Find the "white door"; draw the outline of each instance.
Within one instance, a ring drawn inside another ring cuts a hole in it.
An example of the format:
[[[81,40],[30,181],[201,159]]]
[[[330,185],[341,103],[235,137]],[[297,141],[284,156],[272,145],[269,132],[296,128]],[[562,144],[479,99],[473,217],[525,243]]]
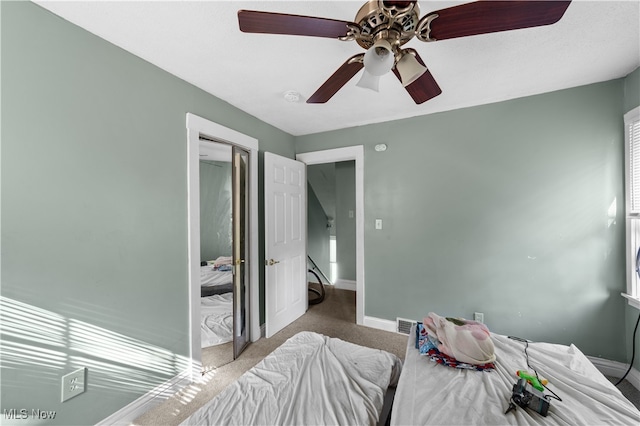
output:
[[[270,337],[305,313],[308,305],[306,253],[306,169],[304,163],[266,152],[264,156],[265,178],[265,276],[266,338]]]

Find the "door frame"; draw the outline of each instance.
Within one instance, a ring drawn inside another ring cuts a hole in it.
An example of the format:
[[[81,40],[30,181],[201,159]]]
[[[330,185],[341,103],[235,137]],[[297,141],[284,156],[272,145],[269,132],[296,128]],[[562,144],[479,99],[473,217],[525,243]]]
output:
[[[236,145],[245,149],[250,152],[249,163],[250,222],[249,238],[250,250],[249,275],[250,306],[249,319],[249,338],[253,343],[260,338],[259,313],[259,258],[258,247],[259,243],[258,218],[258,140],[254,138],[191,113],[186,113],[187,141],[187,198],[188,254],[187,258],[188,276],[189,326],[189,337],[191,372],[192,380],[200,378],[202,367],[202,354],[200,330],[200,254],[199,169],[200,136],[204,136],[215,141],[232,145]]]
[[[345,147],[312,152],[300,153],[296,155],[296,159],[308,165],[331,163],[355,160],[355,199],[356,211],[355,215],[356,221],[356,324],[361,325],[365,325],[364,309],[365,303],[364,244],[364,149],[362,145]]]

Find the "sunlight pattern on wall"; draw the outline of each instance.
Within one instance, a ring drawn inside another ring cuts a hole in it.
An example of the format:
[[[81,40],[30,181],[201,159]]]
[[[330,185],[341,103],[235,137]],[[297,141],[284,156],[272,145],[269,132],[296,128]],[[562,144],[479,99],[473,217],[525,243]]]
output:
[[[176,373],[176,357],[171,351],[150,345],[142,345],[139,340],[77,320],[72,319],[68,320],[69,349],[100,359],[107,359],[113,363],[117,363],[145,370],[158,372],[169,375]]]
[[[0,295],[1,320],[0,325],[0,361],[5,389],[26,388],[34,383],[52,387],[52,392],[58,392],[62,375],[71,370],[82,367],[88,367],[87,393],[97,390],[110,393],[141,395],[177,376],[191,370],[191,363],[188,357],[175,354],[168,350],[113,331],[71,318],[66,318],[56,313]]]
[[[66,338],[67,327],[66,326],[66,319],[62,316],[19,301],[0,296],[0,312],[2,312],[2,321],[0,324],[0,332],[1,334],[35,342],[40,344],[60,347],[64,347],[67,343]]]
[[[29,366],[33,367],[40,366],[52,368],[61,370],[65,367],[67,359],[66,353],[60,351],[56,351],[25,344],[9,341],[3,339],[0,348],[0,357],[2,366],[10,369],[17,368],[21,366]]]

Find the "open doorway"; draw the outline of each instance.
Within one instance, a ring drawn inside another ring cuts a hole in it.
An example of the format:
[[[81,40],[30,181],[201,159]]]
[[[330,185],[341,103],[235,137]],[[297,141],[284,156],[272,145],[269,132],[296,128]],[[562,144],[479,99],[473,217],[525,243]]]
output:
[[[250,205],[248,198],[249,190],[248,168],[249,152],[237,146],[212,140],[201,134],[199,150],[200,162],[199,182],[200,276],[200,288],[201,336],[203,368],[216,368],[226,364],[237,358],[247,344],[248,334],[247,325],[249,318],[249,268],[245,267],[251,262],[247,234]],[[193,258],[197,258],[196,253],[192,253]]]
[[[356,291],[356,228],[355,185],[355,160],[349,160],[340,162],[307,165],[308,195],[308,253],[313,265],[322,277],[326,277],[329,282],[337,288]]]
[[[345,210],[348,217],[350,209],[353,215],[352,222],[355,228],[355,259],[350,263],[355,269],[356,313],[356,323],[363,326],[365,321],[364,314],[365,287],[364,274],[364,203],[363,182],[364,178],[363,173],[363,146],[353,146],[342,148],[297,154],[297,160],[301,161],[309,167],[314,165],[331,164],[345,162],[351,162],[353,169],[354,208]],[[340,237],[338,228],[336,231],[336,236],[337,248],[339,243],[337,240]],[[338,279],[340,276],[340,266],[338,266]],[[338,258],[341,253],[337,253]],[[327,264],[331,263],[327,259]],[[350,285],[354,285],[352,280]]]
[[[232,217],[236,219],[232,222],[242,226],[233,226],[231,242],[225,246],[224,254],[230,254],[233,280],[233,356],[237,357],[248,340],[254,341],[260,338],[258,292],[258,253],[257,172],[258,140],[192,114],[187,113],[187,171],[188,249],[190,325],[191,369],[192,380],[198,378],[203,369],[203,342],[202,329],[203,297],[208,297],[208,282],[202,279],[202,269],[208,267],[210,260],[214,268],[217,259],[208,259],[214,257],[224,257],[219,253],[209,254],[207,245],[201,247],[201,220],[207,216],[201,213],[201,169],[208,167],[212,170],[225,169],[228,162],[232,172],[231,178],[234,194],[241,195],[233,198]],[[228,222],[229,218],[227,214],[209,221],[215,225],[216,232],[221,231],[220,223]],[[199,162],[208,151],[212,154],[208,164]],[[230,181],[226,173],[220,183]],[[221,197],[214,197],[218,201]]]

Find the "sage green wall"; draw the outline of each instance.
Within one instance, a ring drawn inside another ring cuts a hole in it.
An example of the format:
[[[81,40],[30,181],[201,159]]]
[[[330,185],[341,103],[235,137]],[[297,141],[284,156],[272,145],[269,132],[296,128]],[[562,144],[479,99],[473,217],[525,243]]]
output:
[[[365,271],[366,282],[365,315],[391,320],[397,317],[420,319],[432,310],[443,315],[471,317],[475,311],[484,312],[487,325],[495,332],[566,344],[575,343],[587,354],[625,362],[625,302],[619,293],[625,289],[624,258],[622,79],[530,97],[403,120],[296,137],[297,153],[355,145],[364,145]],[[384,230],[374,230],[374,219],[383,218]],[[375,153],[373,146],[385,142],[389,150]],[[613,204],[616,217],[608,216]]]
[[[638,68],[628,75],[624,80],[624,111],[627,112],[640,105],[640,68]]]
[[[200,261],[214,260],[220,256],[232,256],[232,179],[231,162],[213,161],[200,161],[200,248]]]
[[[330,278],[330,263],[329,250],[330,232],[327,226],[328,220],[327,216],[311,185],[307,183],[307,253],[313,260],[319,269]]]
[[[355,161],[335,162],[336,190],[336,216],[335,220],[336,232],[336,247],[337,275],[338,279],[352,281],[356,281],[356,226],[355,213],[356,209],[355,200]],[[354,214],[350,216],[350,211]]]
[[[624,111],[625,113],[639,106],[640,106],[640,67],[635,70],[624,79]],[[630,360],[632,356],[632,351],[634,344],[636,349],[636,354],[640,353],[640,334],[636,334],[636,338],[635,342],[632,340],[635,326],[638,320],[639,310],[627,305],[626,308],[626,325],[627,359]],[[634,361],[634,368],[640,370],[640,356],[637,355]]]
[[[46,424],[95,424],[183,370],[189,353],[187,259],[187,195],[185,115],[188,111],[259,139],[261,149],[294,158],[294,138],[29,2],[1,2],[1,128],[2,152],[1,165],[2,337],[2,376],[0,409],[27,409],[56,410],[57,416]],[[87,393],[60,404],[60,376],[81,366],[89,367]],[[32,419],[17,421],[23,425],[37,422]]]

